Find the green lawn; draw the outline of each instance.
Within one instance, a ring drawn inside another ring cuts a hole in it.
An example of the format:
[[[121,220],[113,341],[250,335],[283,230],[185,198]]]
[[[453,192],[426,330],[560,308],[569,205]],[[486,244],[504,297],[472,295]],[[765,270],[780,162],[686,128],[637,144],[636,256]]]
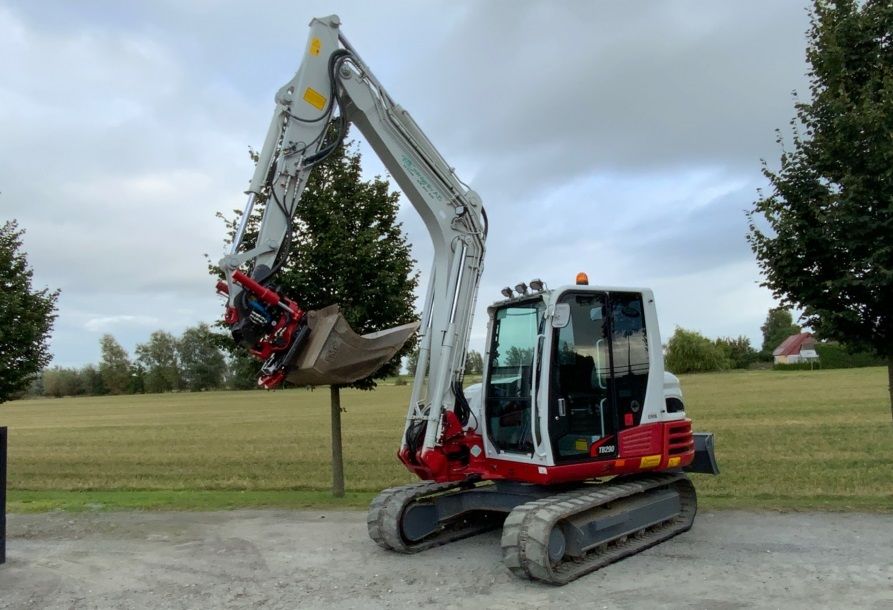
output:
[[[391,385],[372,392],[346,391],[342,393],[347,495],[343,500],[330,497],[328,390],[296,390],[276,392],[225,392],[19,401],[0,405],[0,425],[10,426],[9,505],[10,511],[121,509],[207,509],[254,506],[301,507],[363,507],[381,488],[413,480],[396,459],[409,387]],[[756,371],[686,376],[682,379],[688,410],[696,429],[716,432],[720,477],[694,475],[702,506],[711,507],[893,511],[893,430],[887,396],[885,368],[815,371]]]

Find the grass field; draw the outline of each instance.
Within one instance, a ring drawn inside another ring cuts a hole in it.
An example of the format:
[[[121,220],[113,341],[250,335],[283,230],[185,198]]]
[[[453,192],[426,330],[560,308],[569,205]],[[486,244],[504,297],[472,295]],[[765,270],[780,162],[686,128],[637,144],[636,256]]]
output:
[[[363,507],[381,488],[413,480],[396,459],[409,386],[384,386],[373,392],[346,391],[342,392],[347,498],[330,497],[328,390],[293,390],[278,392],[225,392],[19,401],[0,405],[0,425],[9,425],[9,510],[19,511],[139,508],[206,509],[252,506],[305,507],[328,506]],[[702,506],[718,508],[732,507],[893,511],[893,435],[886,389],[886,369],[876,368],[809,372],[752,371],[682,377],[688,412],[698,430],[716,432],[720,477],[694,475]]]

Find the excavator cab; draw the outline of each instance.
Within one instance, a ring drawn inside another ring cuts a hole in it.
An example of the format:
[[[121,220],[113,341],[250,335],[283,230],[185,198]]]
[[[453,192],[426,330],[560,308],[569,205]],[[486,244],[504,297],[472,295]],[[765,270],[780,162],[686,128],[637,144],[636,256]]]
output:
[[[493,454],[517,454],[519,459],[550,455],[547,466],[613,459],[620,454],[620,434],[646,421],[656,421],[664,416],[662,387],[649,383],[649,379],[663,379],[662,355],[648,344],[658,340],[653,301],[649,291],[607,290],[586,286],[575,286],[507,300],[492,307],[488,366],[483,391],[486,432]]]

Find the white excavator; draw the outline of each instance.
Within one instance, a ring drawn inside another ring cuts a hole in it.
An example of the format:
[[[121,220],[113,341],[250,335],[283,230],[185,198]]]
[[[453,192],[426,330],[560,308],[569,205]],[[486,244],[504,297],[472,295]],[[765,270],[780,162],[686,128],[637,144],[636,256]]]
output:
[[[649,289],[590,285],[584,272],[572,284],[551,288],[538,279],[502,289],[501,299],[491,305],[482,383],[464,389],[464,367],[487,238],[487,217],[479,195],[462,182],[405,110],[395,103],[340,30],[338,16],[313,19],[303,60],[295,76],[276,93],[274,114],[248,190],[248,201],[229,253],[219,262],[226,278],[217,287],[227,298],[225,318],[235,340],[263,362],[259,382],[263,386],[348,384],[368,376],[393,357],[416,331],[420,349],[398,458],[422,482],[384,490],[373,500],[368,513],[369,536],[381,547],[401,553],[413,553],[501,526],[504,563],[517,576],[559,585],[690,529],[696,512],[696,494],[687,472],[718,473],[711,433],[693,433],[677,378],[665,372],[654,297]],[[299,295],[280,295],[274,284],[294,230],[293,216],[310,172],[337,148],[350,123],[356,126],[424,221],[435,250],[420,322],[361,336],[352,331],[335,304],[317,311],[301,310]],[[257,239],[243,247],[246,224],[256,203],[265,205]]]

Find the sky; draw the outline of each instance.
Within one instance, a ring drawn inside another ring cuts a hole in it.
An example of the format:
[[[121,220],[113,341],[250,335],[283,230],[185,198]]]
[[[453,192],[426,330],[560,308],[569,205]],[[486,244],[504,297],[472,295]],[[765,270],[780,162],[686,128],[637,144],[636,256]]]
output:
[[[214,214],[242,208],[253,167],[247,149],[261,146],[273,107],[273,94],[298,69],[311,17],[339,13],[343,32],[396,101],[408,110],[463,180],[481,194],[491,223],[471,347],[482,352],[486,333],[486,305],[500,299],[499,288],[539,277],[552,287],[572,283],[578,271],[586,271],[592,284],[651,287],[655,293],[664,342],[678,325],[712,337],[745,335],[759,348],[760,328],[773,301],[745,239],[748,210],[763,186],[761,159],[776,167],[780,153],[776,130],[786,133],[794,113],[792,92],[808,93],[804,53],[808,15],[805,1],[723,2],[672,0],[646,2],[545,0],[321,2],[206,0],[0,2],[0,210],[0,220],[15,218],[26,231],[24,242],[37,286],[62,289],[52,342],[53,365],[78,366],[99,360],[99,337],[110,332],[130,351],[158,328],[177,333],[193,324],[218,320],[224,309],[206,265],[224,254],[224,225]],[[425,281],[433,253],[424,226],[405,200],[399,213]],[[386,171],[363,142],[364,170],[370,177]]]

